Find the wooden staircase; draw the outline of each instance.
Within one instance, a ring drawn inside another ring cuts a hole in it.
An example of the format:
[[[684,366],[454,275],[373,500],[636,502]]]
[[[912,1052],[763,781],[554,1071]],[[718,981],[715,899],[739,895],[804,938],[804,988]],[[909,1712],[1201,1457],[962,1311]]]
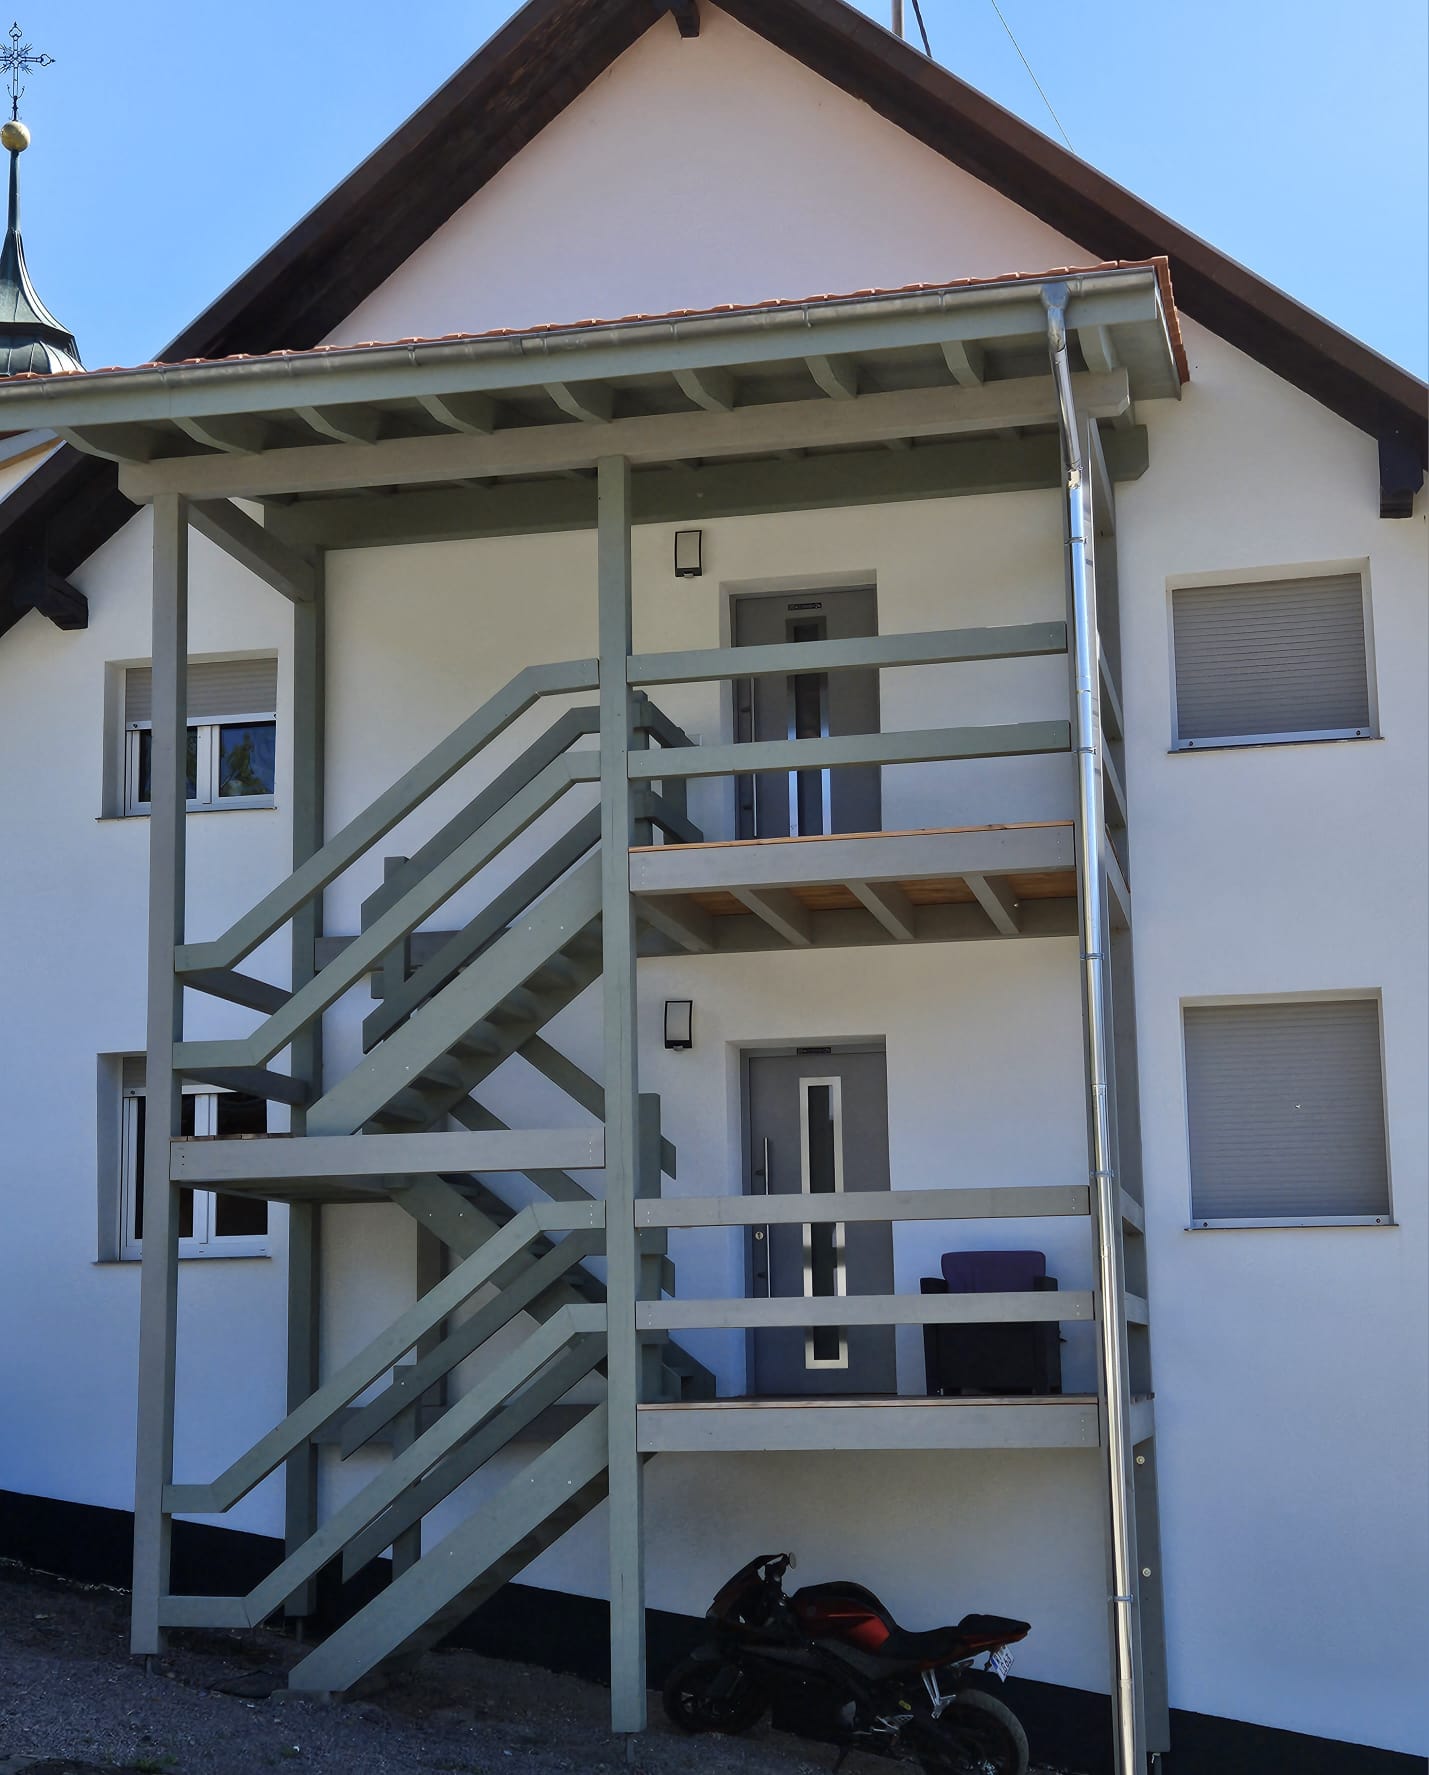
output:
[[[576,667],[526,672],[220,939],[179,952],[185,983],[264,1013],[263,1022],[242,1041],[179,1043],[178,1069],[299,1104],[300,1137],[175,1143],[174,1176],[200,1166],[210,1186],[287,1202],[394,1201],[443,1249],[443,1276],[410,1308],[215,1481],[167,1487],[166,1510],[226,1511],[279,1465],[322,1438],[345,1459],[386,1442],[392,1454],[382,1471],[296,1545],[273,1572],[243,1598],[162,1598],[166,1624],[254,1625],[282,1607],[334,1560],[349,1580],[392,1547],[411,1550],[387,1586],[295,1667],[290,1686],[312,1693],[343,1690],[388,1660],[407,1660],[438,1642],[607,1496],[607,1407],[590,1393],[606,1373],[606,1290],[586,1261],[604,1254],[604,1204],[568,1164],[549,1163],[554,1135],[512,1130],[475,1095],[497,1067],[519,1054],[589,1114],[602,1115],[604,1088],[544,1039],[543,1029],[602,974],[600,819],[583,811],[469,921],[413,966],[412,933],[572,787],[592,779],[594,754],[570,749],[598,727],[595,708],[570,709],[464,805],[413,858],[387,858],[384,883],[363,903],[362,932],[291,993],[238,973],[236,965],[550,689],[567,690]],[[297,1080],[266,1065],[350,989],[372,977],[382,997],[363,1023],[363,1058],[341,1078]],[[535,1450],[479,1510],[429,1548],[420,1545],[422,1522],[483,1466],[519,1446]],[[665,1333],[645,1344],[643,1396],[672,1401],[713,1397],[712,1375]],[[660,1132],[658,1099],[642,1097],[638,1191],[655,1196],[677,1156]],[[639,1294],[653,1300],[676,1289],[664,1230],[639,1234]],[[452,1130],[460,1151],[497,1156],[486,1168],[421,1170],[413,1140]],[[443,1404],[452,1372],[518,1321],[528,1330],[456,1398]],[[679,802],[643,790],[641,831],[698,839]],[[519,1210],[503,1198],[493,1176],[517,1171],[540,1195]],[[636,734],[689,744],[640,699]],[[542,1423],[560,1405],[561,1431],[542,1440]]]

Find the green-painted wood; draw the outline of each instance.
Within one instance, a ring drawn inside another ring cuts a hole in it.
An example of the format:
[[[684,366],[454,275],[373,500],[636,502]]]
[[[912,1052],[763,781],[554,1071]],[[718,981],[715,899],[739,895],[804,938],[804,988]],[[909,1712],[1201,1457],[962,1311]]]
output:
[[[315,1575],[353,1536],[387,1508],[453,1446],[482,1423],[512,1393],[577,1336],[604,1330],[604,1313],[598,1306],[566,1307],[507,1354],[423,1434],[395,1456],[377,1476],[329,1516],[299,1550],[285,1559],[248,1594],[247,1605],[251,1624],[257,1625],[284,1602],[293,1589]]]
[[[231,968],[294,915],[298,908],[331,882],[543,696],[594,689],[598,672],[594,660],[527,667],[426,755],[282,883],[216,940],[181,947],[178,957],[179,969]]]
[[[275,591],[294,602],[311,602],[319,589],[319,572],[311,553],[285,543],[229,501],[195,501],[189,508],[189,525],[220,548]]]
[[[227,1511],[314,1434],[340,1409],[408,1352],[422,1335],[463,1304],[540,1232],[598,1227],[604,1223],[601,1203],[579,1205],[547,1204],[525,1207],[427,1295],[385,1329],[285,1419],[210,1483],[165,1486],[165,1507],[170,1511]]]
[[[601,875],[604,1117],[606,1140],[607,1259],[610,1613],[612,1730],[637,1733],[646,1725],[646,1686],[642,1468],[638,1447],[637,1412],[641,1379],[635,1312],[639,1290],[639,1253],[634,1217],[639,1157],[638,1055],[635,915],[630,893],[628,855],[636,831],[630,773],[633,709],[626,673],[632,644],[630,462],[612,454],[598,462],[597,584],[601,731]]]
[[[1044,335],[1043,282],[1029,279],[999,288],[955,287],[649,322],[542,333],[538,353],[522,335],[373,348],[348,354],[341,365],[323,354],[254,358],[218,380],[208,365],[195,369],[180,365],[71,379],[79,386],[37,391],[22,381],[0,392],[0,407],[7,430],[143,423],[161,409],[167,419],[243,413],[261,415],[303,406],[344,406],[437,394],[536,392],[555,380],[612,381],[716,368],[747,369],[816,353],[859,356],[924,347],[939,351],[946,340],[996,342]],[[1179,386],[1152,268],[1127,266],[1079,274],[1068,311],[1070,327],[1138,327],[1161,344],[1160,363],[1148,378],[1162,396],[1176,396]]]
[[[444,1380],[453,1369],[524,1311],[543,1322],[576,1301],[569,1291],[554,1288],[574,1265],[603,1250],[603,1235],[597,1232],[572,1233],[554,1245],[513,1280],[506,1283],[493,1299],[451,1329],[436,1347],[398,1371],[391,1385],[366,1405],[356,1409],[343,1426],[340,1446],[344,1460],[378,1436],[397,1415],[411,1408],[426,1390]],[[550,1296],[550,1304],[542,1310],[543,1297]]]
[[[164,1493],[172,1478],[177,1299],[178,1197],[169,1179],[168,1138],[181,1133],[181,1089],[173,1055],[182,1029],[182,994],[173,958],[184,937],[186,840],[185,758],[187,746],[188,522],[184,501],[169,495],[156,499],[152,516],[152,639],[153,707],[149,860],[146,1074],[147,1139],[143,1181],[144,1233],[139,1313],[139,1363],[131,1651],[151,1656],[163,1648],[158,1602],[169,1591],[170,1525]]]
[[[546,767],[562,755],[576,739],[598,732],[598,711],[594,706],[567,710],[509,766],[488,783],[443,828],[393,871],[390,878],[364,900],[361,911],[363,923],[368,923],[391,908],[408,891],[445,860]]]
[[[348,1687],[427,1626],[443,1607],[461,1596],[480,1576],[600,1474],[607,1461],[606,1408],[598,1405],[576,1426],[530,1462],[507,1486],[444,1538],[415,1566],[320,1644],[289,1674],[290,1689],[331,1693]]]
[[[295,1035],[377,966],[385,951],[404,938],[559,799],[571,782],[564,758],[547,765],[523,790],[489,817],[485,824],[360,933],[347,948],[245,1039],[183,1043],[179,1061],[186,1070],[219,1066],[258,1066],[285,1047]]]
[[[460,931],[451,934],[412,974],[399,990],[386,995],[363,1022],[364,1049],[370,1049],[475,958],[500,933],[597,843],[599,838],[599,813],[594,810],[580,819],[506,888],[497,893]]]
[[[938,729],[706,746],[669,754],[631,756],[629,768],[632,778],[644,780],[662,773],[687,778],[871,764],[885,765],[1062,752],[1069,749],[1071,731],[1066,721],[1044,721],[995,726]]]
[[[782,676],[801,671],[824,672],[876,667],[884,668],[1035,657],[1065,653],[1066,624],[1055,622],[903,634],[885,634],[841,640],[704,650],[633,656],[629,663],[629,681],[634,685],[657,685],[764,676]]]
[[[483,1020],[568,940],[587,926],[599,911],[599,859],[591,858],[583,863],[435,997],[309,1108],[309,1130],[318,1134],[351,1134],[379,1113],[432,1062],[450,1053],[466,1033]]]
[[[519,1051],[522,1058],[593,1116],[603,1119],[605,1103],[603,1086],[540,1035],[532,1037],[522,1045]],[[661,1169],[673,1180],[677,1175],[677,1152],[673,1143],[662,1136],[660,1147]]]
[[[1014,428],[1045,427],[1056,420],[1056,395],[1046,375],[960,387],[938,386],[869,394],[848,402],[814,398],[760,403],[729,412],[675,412],[619,418],[598,427],[578,423],[508,426],[489,436],[453,434],[385,439],[371,444],[281,447],[258,455],[191,455],[121,467],[120,489],[141,504],[167,488],[194,498],[266,498],[287,494],[323,493],[351,487],[399,487],[470,478],[556,474],[588,468],[607,444],[632,463],[650,464],[925,438],[947,438]],[[1117,419],[1131,410],[1130,382],[1123,372],[1079,378],[1079,402],[1090,415]]]
[[[545,1410],[559,1402],[571,1389],[603,1361],[606,1348],[605,1336],[590,1334],[568,1348],[503,1407],[501,1411],[453,1451],[435,1469],[411,1487],[383,1515],[353,1538],[343,1553],[343,1578],[347,1582],[387,1547],[396,1535],[414,1525],[497,1453],[521,1436]]]
[[[924,1190],[846,1191],[825,1199],[806,1196],[720,1196],[663,1198],[641,1202],[637,1208],[637,1224],[677,1228],[854,1222],[913,1221],[1084,1216],[1090,1214],[1088,1186],[1008,1186]]]
[[[456,1168],[465,1170],[506,1171],[520,1174],[554,1200],[572,1201],[591,1199],[591,1191],[558,1164],[539,1165],[534,1154],[531,1158],[519,1157],[504,1165],[485,1163]],[[450,1112],[463,1126],[488,1139],[502,1133],[510,1133],[518,1152],[529,1151],[524,1132],[512,1134],[503,1120],[471,1096],[466,1096]],[[603,1130],[580,1134],[590,1145],[591,1153],[599,1155],[596,1168],[604,1168],[604,1141]]]
[[[637,525],[712,522],[719,518],[1052,489],[1059,485],[1059,453],[1054,436],[937,441],[895,455],[884,445],[792,459],[643,468],[633,474],[633,520]],[[274,508],[269,524],[296,544],[347,548],[476,539],[515,534],[550,534],[595,527],[595,497],[588,480],[548,479],[501,483],[490,488],[442,487],[384,495],[380,501],[321,496]],[[1129,426],[1107,437],[1108,465],[1118,481],[1138,479],[1149,467],[1149,441],[1145,427]]]
[[[325,559],[320,557],[311,571],[310,597],[293,605],[293,670],[291,866],[298,869],[321,848],[325,838],[326,644]],[[285,1404],[291,1412],[321,1385],[322,1211],[320,1204],[293,1202],[288,1207],[287,1321]],[[316,1530],[318,1518],[318,1448],[311,1440],[290,1455],[285,1467],[285,1552],[291,1554]],[[319,892],[297,909],[290,925],[290,991],[300,990],[314,974],[316,945],[323,935],[323,896]],[[321,1019],[315,1019],[295,1039],[291,1051],[293,1072],[318,1091],[322,1082],[323,1038]],[[316,1607],[316,1588],[309,1583],[293,1593],[287,1606],[290,1616],[309,1616]],[[290,1128],[296,1137],[305,1134],[304,1109],[296,1105],[290,1112]],[[281,1005],[254,1006],[271,1013]]]
[[[171,1176],[193,1187],[209,1187],[230,1181],[271,1177],[298,1178],[350,1178],[415,1175],[432,1172],[486,1170],[496,1172],[556,1169],[600,1169],[605,1164],[601,1129],[514,1130],[474,1105],[470,1131],[383,1135],[357,1138],[310,1135],[303,1139],[183,1140],[173,1142]],[[571,1194],[560,1199],[587,1199],[589,1192],[571,1184]]]
[[[642,1330],[711,1329],[830,1326],[873,1326],[982,1323],[1085,1322],[1095,1319],[1092,1291],[886,1296],[807,1297],[668,1300],[638,1305],[636,1322]]]

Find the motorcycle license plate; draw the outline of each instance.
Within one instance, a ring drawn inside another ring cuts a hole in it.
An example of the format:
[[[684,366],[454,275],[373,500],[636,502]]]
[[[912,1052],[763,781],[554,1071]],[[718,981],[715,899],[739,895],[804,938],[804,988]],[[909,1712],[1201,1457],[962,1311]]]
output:
[[[1001,1681],[1005,1681],[1014,1663],[1014,1653],[1008,1646],[1001,1646],[990,1653],[985,1666],[985,1670],[997,1676]]]

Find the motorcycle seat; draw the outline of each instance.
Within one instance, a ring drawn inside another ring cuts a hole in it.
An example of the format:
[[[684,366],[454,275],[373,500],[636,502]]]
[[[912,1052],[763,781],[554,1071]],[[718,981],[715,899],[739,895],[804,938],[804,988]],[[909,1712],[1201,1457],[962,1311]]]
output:
[[[1028,1623],[993,1615],[971,1614],[957,1624],[920,1632],[912,1632],[895,1626],[879,1652],[883,1656],[930,1666],[953,1661],[1025,1636],[1031,1629]]]

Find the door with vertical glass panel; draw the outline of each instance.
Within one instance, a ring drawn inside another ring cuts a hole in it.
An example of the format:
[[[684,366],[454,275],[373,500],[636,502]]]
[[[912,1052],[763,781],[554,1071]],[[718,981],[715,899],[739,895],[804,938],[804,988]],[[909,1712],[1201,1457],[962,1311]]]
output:
[[[809,672],[738,680],[735,685],[736,739],[758,741],[812,738],[878,732],[880,727],[878,670],[855,668],[833,673]],[[743,839],[880,830],[880,775],[876,765],[744,776],[738,783],[738,836]],[[849,639],[877,634],[876,591],[871,587],[814,591],[798,595],[749,595],[734,600],[733,629],[736,647]]]
[[[822,1196],[889,1189],[885,1056],[881,1051],[815,1051],[748,1057],[747,1066],[750,1189],[754,1194]],[[748,1292],[758,1298],[891,1294],[893,1290],[892,1232],[890,1224],[833,1222],[752,1226],[748,1244]],[[828,1394],[890,1394],[896,1391],[893,1327],[835,1326],[755,1330],[750,1339],[750,1393],[765,1398]]]

